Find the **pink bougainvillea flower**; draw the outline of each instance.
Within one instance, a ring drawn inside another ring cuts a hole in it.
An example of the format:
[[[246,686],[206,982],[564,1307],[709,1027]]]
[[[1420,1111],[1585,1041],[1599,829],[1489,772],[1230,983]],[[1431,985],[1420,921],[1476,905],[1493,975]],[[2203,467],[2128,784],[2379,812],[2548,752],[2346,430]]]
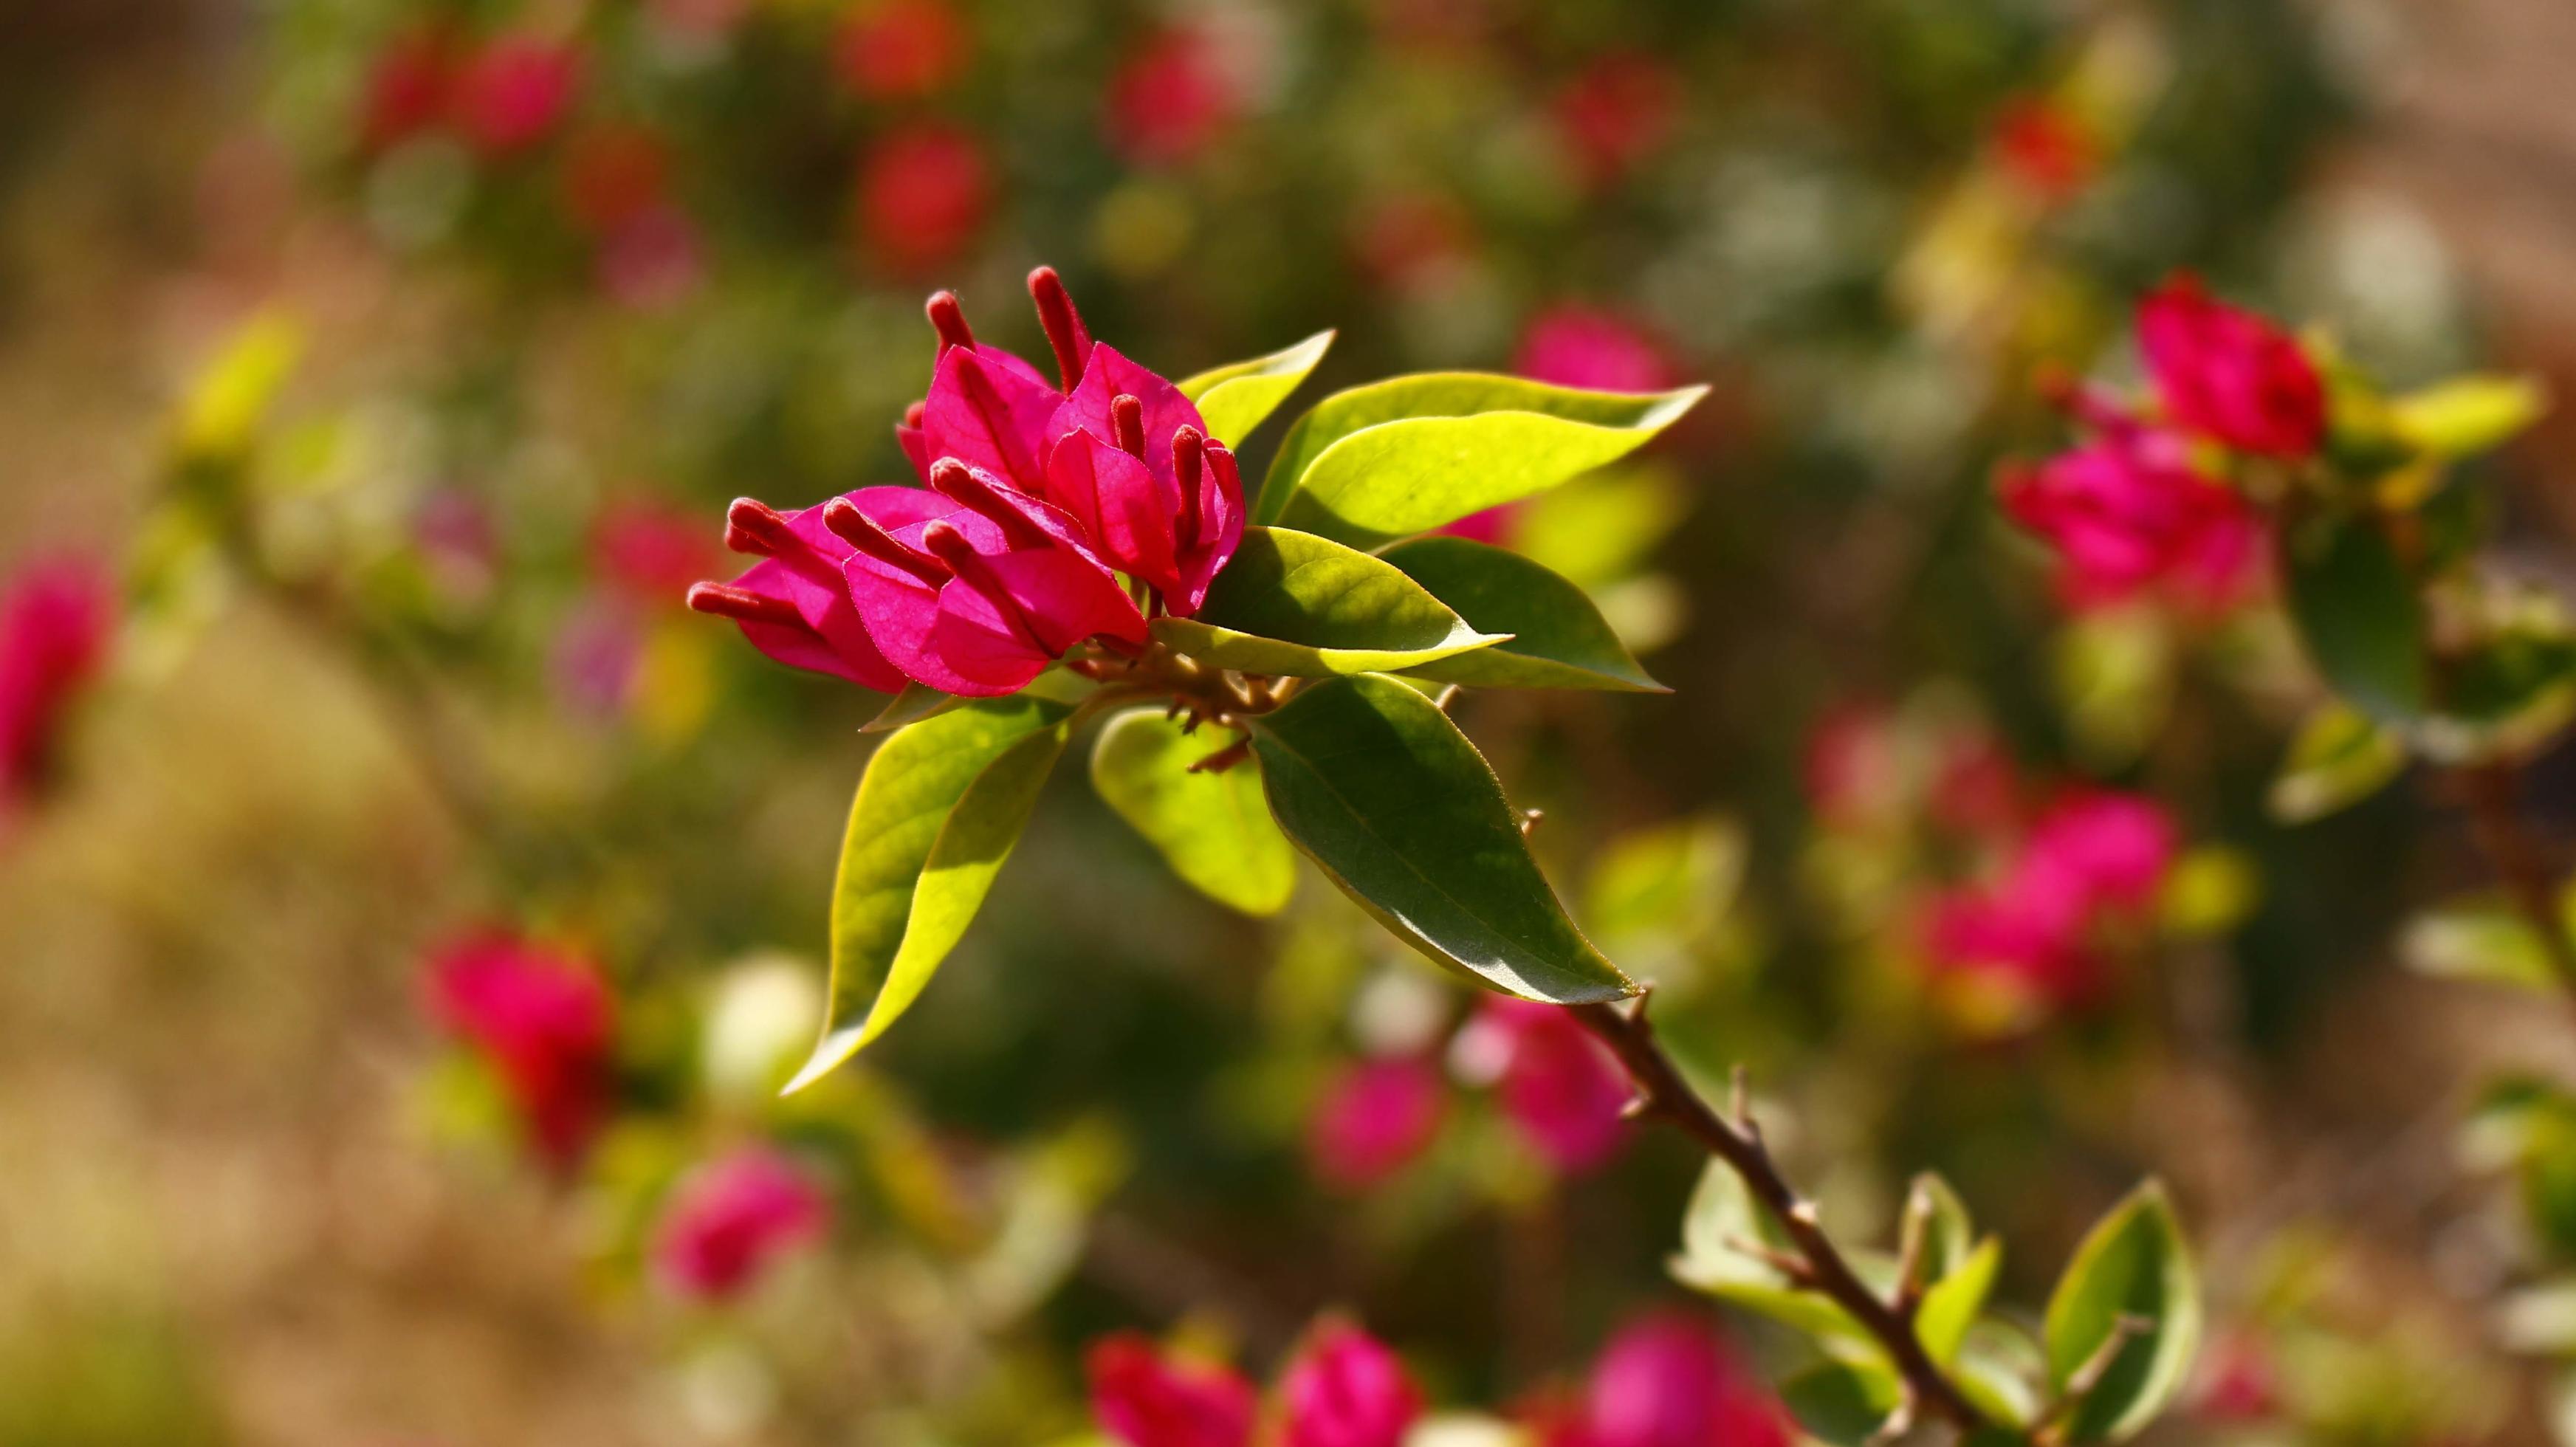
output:
[[[2178,831],[2169,812],[2158,802],[2140,795],[2098,790],[2078,790],[2058,800],[2033,825],[2024,848],[2027,855],[2066,873],[2074,882],[2085,907],[2135,912],[2148,908],[2165,882],[2178,848]]]
[[[437,28],[421,28],[396,36],[371,61],[361,94],[360,143],[370,152],[388,149],[438,125],[450,113],[456,61],[449,36]]]
[[[687,214],[674,206],[656,206],[629,216],[604,233],[599,239],[595,265],[600,288],[611,300],[639,310],[658,310],[679,302],[694,291],[705,274],[696,225]]]
[[[2222,612],[2259,592],[2267,575],[2268,527],[2259,509],[2234,488],[2201,474],[2183,437],[2128,420],[2105,419],[2114,423],[2086,444],[2032,466],[2007,466],[1998,478],[1999,495],[2007,515],[2057,548],[2060,561],[2059,591],[2070,608],[2089,609],[2156,593],[2199,612]]]
[[[1455,1043],[1453,1060],[1467,1079],[1496,1086],[1502,1110],[1521,1135],[1554,1167],[1569,1174],[1589,1171],[1609,1161],[1627,1137],[1622,1114],[1634,1091],[1620,1062],[1559,1006],[1503,997],[1488,997]]]
[[[1212,37],[1197,28],[1173,28],[1146,40],[1117,67],[1107,85],[1105,123],[1112,146],[1133,165],[1175,165],[1192,159],[1209,147],[1242,110],[1240,91],[1225,68]]]
[[[2313,455],[2326,437],[2327,413],[2322,377],[2296,341],[2260,316],[2211,299],[2195,279],[2183,275],[2141,302],[2137,321],[2139,342],[2170,421],[2244,452],[2294,459]]]
[[[1207,439],[1203,419],[1175,386],[1091,339],[1056,273],[1040,267],[1029,284],[1059,369],[1055,383],[1014,355],[976,341],[953,294],[937,293],[927,308],[940,343],[932,389],[897,428],[898,439],[929,489],[870,488],[791,515],[742,499],[729,514],[728,546],[769,560],[729,585],[702,584],[690,593],[692,607],[738,619],[754,643],[782,662],[836,674],[882,690],[909,679],[953,693],[984,697],[1016,690],[1072,647],[1097,637],[1122,650],[1145,646],[1147,621],[1117,579],[1120,571],[1151,586],[1168,612],[1192,614],[1240,541],[1245,518],[1239,473],[1230,450]]]
[[[697,1300],[720,1301],[740,1296],[779,1257],[824,1235],[830,1220],[830,1200],[812,1176],[773,1149],[753,1146],[699,1166],[675,1188],[657,1227],[653,1255],[659,1277],[677,1294]]]
[[[891,131],[878,138],[864,158],[858,183],[856,221],[865,250],[891,271],[907,276],[926,274],[963,253],[982,229],[991,211],[993,185],[984,145],[974,133],[945,123],[917,122]]]
[[[1438,1070],[1428,1062],[1410,1057],[1361,1061],[1348,1067],[1328,1085],[1309,1120],[1308,1151],[1315,1171],[1327,1183],[1350,1191],[1377,1185],[1414,1161],[1436,1136],[1444,1110],[1444,1086]]]
[[[1686,89],[1680,76],[1669,64],[1648,55],[1623,53],[1596,58],[1557,93],[1550,108],[1557,128],[1589,186],[1613,185],[1672,139],[1681,118]]]
[[[2163,806],[2141,796],[2091,790],[2067,794],[2036,820],[1999,876],[1989,883],[1940,892],[1928,902],[1921,927],[1924,951],[1933,968],[2007,987],[2014,994],[2057,1008],[2077,1008],[2098,999],[2109,979],[2094,936],[2105,922],[2139,917],[2152,905],[2167,876],[2178,845],[2179,832]]]
[[[1423,1396],[1394,1352],[1354,1325],[1328,1320],[1312,1333],[1282,1376],[1278,1388],[1283,1413],[1281,1447],[1400,1447],[1407,1430],[1423,1411]]]
[[[1512,368],[1517,374],[1538,381],[1586,389],[1631,392],[1656,392],[1673,386],[1675,368],[1660,345],[1644,331],[1615,314],[1594,308],[1569,305],[1548,309],[1532,319],[1524,334]]]
[[[63,557],[26,565],[0,592],[0,817],[4,817],[38,784],[67,706],[104,663],[115,616],[115,586],[107,571],[85,558]]]
[[[609,502],[593,517],[588,538],[588,557],[593,576],[617,592],[643,605],[678,606],[689,586],[712,568],[719,555],[697,518],[663,503],[636,498]]]
[[[1788,1447],[1794,1439],[1785,1412],[1715,1332],[1684,1315],[1658,1312],[1625,1326],[1605,1347],[1591,1374],[1579,1440],[1583,1447]]]
[[[885,0],[853,10],[843,23],[834,42],[833,57],[837,74],[859,96],[876,101],[916,100],[933,95],[951,86],[964,72],[972,58],[972,36],[964,16],[947,0]]]
[[[484,931],[456,941],[433,953],[427,969],[432,1017],[449,1032],[474,1047],[493,1065],[518,1112],[531,1143],[552,1165],[568,1166],[579,1158],[608,1112],[613,1009],[609,991],[588,962],[502,931]]]
[[[1123,1332],[1095,1342],[1086,1357],[1091,1407],[1097,1426],[1125,1447],[1245,1447],[1251,1440],[1258,1410],[1253,1384],[1223,1364],[1183,1360],[1160,1351],[1148,1338]]]
[[[2077,117],[2045,97],[2026,96],[2008,103],[1995,117],[1990,135],[1993,157],[2004,173],[2041,200],[2061,202],[2083,189],[2099,171],[2101,159],[2095,139]]]
[[[455,122],[466,140],[485,156],[499,158],[524,152],[547,138],[570,111],[582,78],[582,57],[569,43],[531,34],[508,34],[490,40],[466,62],[456,77],[452,98]]]

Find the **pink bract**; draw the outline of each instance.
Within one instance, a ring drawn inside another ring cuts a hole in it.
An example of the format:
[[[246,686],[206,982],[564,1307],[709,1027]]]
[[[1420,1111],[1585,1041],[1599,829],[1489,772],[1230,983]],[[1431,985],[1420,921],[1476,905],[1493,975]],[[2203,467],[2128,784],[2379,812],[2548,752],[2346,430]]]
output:
[[[1634,1090],[1620,1062],[1560,1006],[1503,997],[1487,998],[1457,1043],[1457,1057],[1470,1074],[1493,1080],[1503,1112],[1522,1136],[1556,1169],[1579,1174],[1604,1165],[1627,1139],[1623,1111]]]
[[[657,1230],[653,1254],[658,1275],[676,1294],[716,1302],[736,1297],[752,1286],[777,1258],[820,1237],[830,1224],[830,1201],[818,1184],[801,1168],[771,1148],[753,1146],[700,1166],[675,1189]]]
[[[533,1146],[559,1168],[576,1162],[607,1115],[614,1006],[607,988],[587,961],[502,931],[485,931],[456,941],[434,953],[428,967],[431,1011],[438,1023],[489,1059],[507,1090]]]
[[[1258,1410],[1253,1384],[1222,1364],[1182,1360],[1160,1351],[1150,1340],[1132,1333],[1120,1333],[1095,1342],[1086,1359],[1092,1413],[1100,1428],[1123,1447],[1244,1447],[1251,1439]]]
[[[1376,1185],[1415,1161],[1436,1135],[1444,1112],[1444,1082],[1435,1066],[1417,1058],[1360,1061],[1347,1068],[1326,1088],[1309,1121],[1308,1152],[1316,1172],[1326,1183],[1352,1191]]]
[[[2140,303],[2137,322],[2139,342],[2168,416],[2175,424],[2245,452],[2294,459],[2313,455],[2323,442],[2328,424],[2322,377],[2295,340],[2256,314],[2215,301],[2191,277],[2179,277]]]
[[[1422,1395],[1396,1354],[1365,1332],[1344,1322],[1326,1322],[1314,1331],[1282,1377],[1279,1388],[1283,1416],[1282,1447],[1400,1447],[1407,1430],[1423,1411]]]

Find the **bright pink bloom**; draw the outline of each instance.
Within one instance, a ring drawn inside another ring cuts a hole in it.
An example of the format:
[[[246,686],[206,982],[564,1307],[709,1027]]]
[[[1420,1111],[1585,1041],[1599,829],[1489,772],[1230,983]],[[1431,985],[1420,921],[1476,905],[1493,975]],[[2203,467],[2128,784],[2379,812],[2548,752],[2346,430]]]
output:
[[[1685,92],[1680,74],[1663,61],[1641,54],[1617,54],[1594,60],[1558,93],[1551,106],[1555,122],[1588,184],[1598,187],[1614,184],[1673,138],[1681,118]]]
[[[2105,921],[2139,915],[2152,905],[2178,849],[2178,831],[2164,808],[2145,797],[2088,790],[2065,797],[2040,816],[2000,876],[1989,884],[1945,891],[1928,902],[1921,928],[1924,949],[1934,968],[1990,979],[2057,1008],[2077,1008],[2094,1000],[2106,984],[2104,963],[2094,946],[2094,933]]]
[[[946,0],[885,0],[853,11],[842,24],[832,53],[838,74],[859,96],[878,101],[914,100],[933,95],[955,83],[972,59],[972,35],[962,14]]]
[[[1470,1074],[1495,1081],[1504,1113],[1529,1143],[1560,1171],[1579,1174],[1606,1163],[1627,1137],[1622,1113],[1634,1090],[1620,1062],[1561,1007],[1506,997],[1490,997],[1462,1034],[1457,1057]]]
[[[2140,345],[2169,418],[2178,425],[2206,435],[2241,451],[2293,459],[2311,456],[2323,442],[2327,425],[2326,401],[2319,373],[2295,340],[2258,315],[2210,299],[2193,277],[2176,278],[2140,303],[2137,322]]]
[[[2086,906],[2135,912],[2150,906],[2164,883],[2178,848],[2178,831],[2169,813],[2156,801],[2139,795],[2087,790],[2070,794],[2052,806],[2033,826],[2024,850],[2029,857],[2047,860],[2076,880]]]
[[[888,268],[903,275],[922,275],[959,256],[974,240],[990,215],[993,185],[983,143],[971,132],[942,123],[920,122],[887,133],[876,141],[864,160],[858,184],[857,222],[867,250]]]
[[[1680,1314],[1655,1314],[1624,1327],[1605,1347],[1590,1377],[1582,1447],[1787,1447],[1794,1440],[1784,1411],[1712,1330]]]
[[[1355,1326],[1329,1321],[1318,1327],[1286,1370],[1278,1386],[1284,1412],[1283,1447],[1400,1447],[1406,1430],[1423,1412],[1423,1396],[1394,1352]]]
[[[570,44],[529,34],[513,34],[489,40],[465,65],[457,77],[452,102],[458,127],[474,148],[495,159],[526,151],[550,135],[569,111],[581,81],[582,57]]]
[[[1212,38],[1197,29],[1178,28],[1149,39],[1120,65],[1108,82],[1105,122],[1112,145],[1133,165],[1165,165],[1186,162],[1208,148],[1242,109],[1237,87],[1224,68]]]
[[[608,502],[593,518],[588,539],[589,564],[596,578],[638,602],[655,606],[678,606],[690,585],[713,567],[719,552],[700,519],[658,501],[626,499]]]
[[[2268,528],[2261,512],[2237,490],[2200,474],[2183,439],[2168,432],[2124,421],[2087,443],[2034,466],[2007,467],[1997,486],[2006,514],[2055,546],[2060,555],[2060,592],[2070,607],[2090,609],[2159,591],[2187,607],[2215,612],[2242,602],[2261,587],[2267,571]]]
[[[1089,1350],[1086,1363],[1093,1417],[1102,1430],[1125,1447],[1243,1447],[1251,1441],[1258,1406],[1252,1383],[1222,1364],[1185,1361],[1160,1352],[1150,1340],[1130,1332],[1098,1340]]]
[[[1347,1067],[1326,1089],[1309,1121],[1308,1152],[1317,1174],[1329,1184],[1349,1190],[1365,1189],[1386,1179],[1414,1161],[1436,1136],[1444,1110],[1444,1084],[1435,1066],[1416,1058],[1366,1060]]]
[[[363,87],[360,122],[362,147],[371,152],[387,149],[437,125],[450,111],[455,64],[449,37],[435,28],[422,28],[396,37],[375,56]]]
[[[85,558],[65,557],[26,565],[0,592],[0,817],[37,785],[67,705],[104,663],[115,616],[115,584],[103,568]]]
[[[493,1064],[519,1113],[530,1140],[548,1161],[563,1167],[577,1160],[608,1113],[613,1005],[608,990],[588,962],[504,932],[490,931],[460,939],[432,955],[428,968],[431,1012],[440,1025],[481,1052]]]
[[[830,1200],[813,1178],[786,1157],[767,1147],[750,1147],[699,1166],[675,1188],[658,1224],[653,1254],[659,1276],[677,1295],[717,1302],[742,1294],[779,1257],[822,1236],[830,1224]]]
[[[1517,374],[1531,379],[1570,387],[1623,392],[1656,392],[1673,386],[1674,367],[1654,339],[1615,314],[1596,309],[1572,305],[1553,308],[1531,319],[1512,367]]]
[[[2098,173],[2101,158],[2095,140],[2075,116],[2044,97],[2022,97],[2008,104],[1994,119],[1990,140],[1997,163],[2014,179],[2044,201],[2063,201],[2081,190]]]

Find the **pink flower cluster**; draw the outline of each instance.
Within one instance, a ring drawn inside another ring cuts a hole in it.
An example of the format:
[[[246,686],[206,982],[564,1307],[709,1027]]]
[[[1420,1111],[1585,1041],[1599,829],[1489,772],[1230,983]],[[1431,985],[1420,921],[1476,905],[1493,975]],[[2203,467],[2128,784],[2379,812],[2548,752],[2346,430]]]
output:
[[[2312,456],[2324,441],[2328,420],[2322,379],[2296,342],[2256,315],[2214,301],[2192,280],[2182,277],[2147,298],[2138,309],[2138,334],[2161,408],[2156,420],[2131,415],[2104,399],[2077,390],[2067,393],[2068,408],[2095,434],[2088,442],[2035,466],[2007,466],[1998,482],[2006,513],[2058,549],[2062,594],[2079,609],[2155,594],[2206,613],[2234,607],[2262,589],[2270,528],[2259,510],[2233,485],[2206,472],[2200,453],[2206,443],[2255,457],[2294,461]]]
[[[1924,953],[1937,971],[2004,987],[2010,995],[2052,1008],[2077,1008],[2097,1000],[2110,981],[2109,968],[2096,945],[2105,927],[2136,922],[2149,914],[2179,846],[2175,825],[2160,804],[2141,796],[2090,790],[2063,797],[2037,817],[1991,881],[1937,893],[1925,907],[1921,929]]]
[[[1151,167],[1185,163],[1207,152],[1241,113],[1244,100],[1213,35],[1200,28],[1181,26],[1150,36],[1121,62],[1106,86],[1104,125],[1110,144],[1132,165]]]
[[[1582,1174],[1607,1164],[1627,1138],[1622,1113],[1633,1089],[1615,1058],[1559,1007],[1502,997],[1487,998],[1451,1043],[1451,1060],[1466,1083],[1493,1088],[1501,1112],[1519,1136],[1553,1168],[1564,1175]],[[1445,1085],[1435,1065],[1416,1057],[1361,1061],[1340,1072],[1324,1091],[1308,1120],[1308,1156],[1318,1177],[1335,1188],[1356,1192],[1378,1185],[1412,1164],[1432,1144],[1445,1117]]]
[[[1087,1362],[1094,1416],[1100,1428],[1123,1447],[1248,1447],[1261,1414],[1260,1395],[1248,1379],[1224,1364],[1186,1359],[1163,1351],[1141,1335],[1122,1334],[1094,1343]],[[1327,1320],[1311,1332],[1277,1382],[1275,1396],[1279,1447],[1397,1447],[1423,1409],[1423,1396],[1395,1353],[1354,1325]]]
[[[927,398],[909,411],[897,437],[927,487],[871,487],[789,514],[745,498],[730,508],[727,546],[763,560],[730,584],[700,583],[688,593],[692,608],[735,619],[751,642],[778,661],[892,692],[909,680],[956,695],[991,696],[1016,691],[1068,650],[1093,638],[1127,651],[1147,643],[1147,618],[1116,578],[1119,572],[1150,585],[1160,607],[1179,617],[1194,613],[1240,541],[1246,517],[1237,463],[1178,387],[1091,338],[1054,271],[1040,267],[1029,284],[1058,365],[1058,386],[1021,358],[975,340],[953,295],[937,293],[927,308],[940,340],[936,373]]]
[[[366,149],[377,152],[434,129],[448,129],[489,159],[522,153],[546,138],[568,113],[580,89],[583,68],[579,52],[566,42],[532,32],[510,32],[468,46],[444,28],[424,28],[397,38],[376,56],[365,85],[359,137]]]
[[[430,1011],[439,1025],[482,1055],[493,1066],[519,1115],[528,1141],[550,1165],[564,1169],[577,1161],[607,1117],[611,1103],[612,997],[590,962],[502,930],[487,930],[459,939],[433,953],[427,968]]]
[[[696,1300],[721,1301],[741,1295],[779,1257],[822,1236],[830,1224],[830,1201],[819,1184],[803,1169],[771,1148],[752,1146],[701,1165],[675,1187],[657,1228],[653,1251],[657,1274],[673,1293]]]
[[[1311,1332],[1281,1374],[1271,1395],[1265,1434],[1263,1396],[1249,1379],[1222,1363],[1182,1358],[1130,1333],[1095,1343],[1088,1362],[1094,1419],[1121,1447],[1245,1447],[1257,1440],[1285,1447],[1398,1447],[1426,1409],[1423,1394],[1395,1353],[1353,1324],[1328,1320]],[[1540,1397],[1514,1412],[1538,1447],[1787,1447],[1794,1440],[1785,1411],[1715,1332],[1679,1314],[1655,1313],[1636,1319],[1611,1338],[1579,1391]]]
[[[67,706],[104,663],[115,615],[115,589],[104,570],[84,559],[67,557],[31,564],[16,575],[0,593],[0,825],[37,786]]]

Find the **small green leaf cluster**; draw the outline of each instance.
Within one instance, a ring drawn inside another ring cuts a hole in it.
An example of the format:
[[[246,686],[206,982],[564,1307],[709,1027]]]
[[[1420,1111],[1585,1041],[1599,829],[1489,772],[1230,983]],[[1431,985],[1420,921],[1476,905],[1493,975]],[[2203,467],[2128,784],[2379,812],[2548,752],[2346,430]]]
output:
[[[978,911],[1074,732],[1100,720],[1088,771],[1097,794],[1200,893],[1243,914],[1271,915],[1289,902],[1300,853],[1405,944],[1484,985],[1530,999],[1569,1004],[1624,998],[1638,987],[1583,936],[1540,872],[1498,778],[1444,707],[1459,686],[1661,692],[1581,585],[1518,552],[1433,531],[1482,510],[1526,500],[1628,455],[1676,421],[1705,389],[1638,395],[1591,392],[1478,373],[1402,377],[1329,396],[1288,427],[1239,548],[1193,617],[1156,617],[1150,647],[1135,655],[1088,645],[1018,696],[970,702],[907,689],[867,727],[889,736],[868,763],[849,817],[832,905],[830,1002],[824,1035],[794,1084],[806,1085],[878,1037],[911,1005]],[[1215,369],[1181,382],[1219,440],[1239,444],[1309,375],[1332,340],[1328,332],[1269,356]]]

